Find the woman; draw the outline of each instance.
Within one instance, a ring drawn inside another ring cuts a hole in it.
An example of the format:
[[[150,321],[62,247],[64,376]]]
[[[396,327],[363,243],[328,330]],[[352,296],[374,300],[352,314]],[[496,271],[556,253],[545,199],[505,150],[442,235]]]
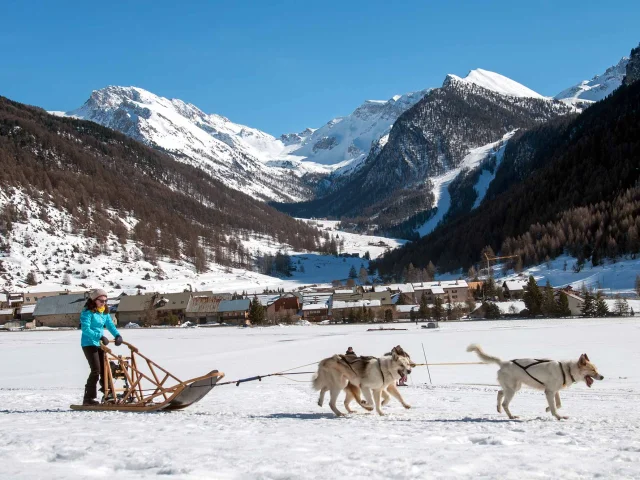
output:
[[[96,383],[100,380],[101,387],[99,391],[104,391],[102,387],[103,383],[103,371],[104,353],[100,347],[101,342],[106,346],[110,341],[102,334],[105,326],[114,337],[116,346],[121,345],[123,340],[112,320],[107,307],[107,293],[101,289],[92,290],[80,317],[80,321],[82,333],[81,344],[84,353],[90,367],[90,373],[85,388],[83,405],[96,405],[101,403],[95,399],[97,395]]]

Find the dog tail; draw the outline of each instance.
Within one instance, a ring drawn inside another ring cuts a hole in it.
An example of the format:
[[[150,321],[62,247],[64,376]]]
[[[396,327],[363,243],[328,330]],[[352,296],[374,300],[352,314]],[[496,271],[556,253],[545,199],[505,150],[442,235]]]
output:
[[[482,361],[486,363],[494,363],[500,365],[502,364],[502,360],[500,358],[489,355],[485,353],[479,345],[475,344],[472,344],[467,347],[467,352],[475,352]]]

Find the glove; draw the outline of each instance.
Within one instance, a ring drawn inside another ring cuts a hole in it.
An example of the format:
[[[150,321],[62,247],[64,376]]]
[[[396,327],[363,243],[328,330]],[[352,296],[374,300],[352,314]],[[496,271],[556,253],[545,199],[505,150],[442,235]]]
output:
[[[115,344],[116,346],[120,346],[123,342],[123,338],[119,335],[115,337]]]
[[[101,340],[102,344],[106,346],[107,345],[109,344],[109,340],[106,336],[102,336],[100,340]]]

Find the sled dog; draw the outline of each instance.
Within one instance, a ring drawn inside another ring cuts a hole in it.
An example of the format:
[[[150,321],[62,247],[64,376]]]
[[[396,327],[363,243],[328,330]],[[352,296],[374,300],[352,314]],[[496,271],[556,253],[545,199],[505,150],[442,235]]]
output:
[[[361,398],[361,388],[351,383],[349,383],[345,389],[345,397],[344,406],[348,413],[354,413],[350,408],[350,403],[354,400],[363,408],[369,411],[372,411],[374,407]],[[382,390],[381,395],[382,400],[381,405],[384,406],[388,403],[390,399],[389,390],[392,390],[395,398],[402,398],[396,387],[395,383],[391,383],[387,388]],[[391,356],[394,350],[398,356],[403,356],[409,359],[411,368],[415,367],[408,353],[404,351],[400,345],[398,345],[392,349],[392,351],[385,354],[385,356]],[[410,408],[410,406],[401,400],[402,405],[406,408]],[[323,399],[319,400],[319,404],[321,407]],[[406,376],[402,377],[406,380]]]
[[[342,355],[335,355],[321,361],[312,382],[314,389],[320,391],[318,404],[322,405],[325,392],[330,391],[330,407],[337,416],[344,415],[336,408],[336,402],[340,392],[346,388],[349,383],[361,390],[369,405],[374,405],[378,414],[383,415],[381,408],[381,395],[385,389],[402,403],[405,408],[411,408],[404,401],[395,387],[395,381],[404,376],[411,373],[412,364],[408,355],[398,346],[393,349],[390,355],[386,355],[379,358],[373,357],[358,357]],[[345,405],[348,410],[348,404],[345,399]],[[403,355],[397,353],[402,351]],[[358,397],[352,393],[353,397]]]
[[[504,361],[496,357],[486,354],[478,345],[472,344],[467,348],[467,352],[475,352],[484,363],[494,363],[500,366],[497,375],[498,381],[502,388],[497,395],[497,410],[500,414],[503,406],[506,413],[511,420],[516,418],[509,409],[509,405],[515,394],[524,384],[530,387],[544,391],[548,402],[547,412],[551,412],[558,420],[569,418],[559,415],[557,409],[561,407],[559,391],[578,381],[584,381],[589,388],[593,383],[594,379],[603,380],[603,376],[598,373],[596,366],[592,364],[586,354],[582,354],[577,361],[571,361],[561,362],[552,360],[527,358]]]

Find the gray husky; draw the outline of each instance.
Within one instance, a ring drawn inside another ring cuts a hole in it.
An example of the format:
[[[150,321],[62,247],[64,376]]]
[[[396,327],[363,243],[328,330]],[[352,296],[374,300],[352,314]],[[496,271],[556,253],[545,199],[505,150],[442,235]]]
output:
[[[569,418],[559,415],[556,409],[561,407],[559,392],[562,388],[567,388],[578,381],[584,381],[589,388],[593,383],[594,379],[603,380],[603,376],[599,374],[595,366],[590,361],[586,354],[582,354],[578,360],[562,362],[545,359],[536,359],[528,358],[505,361],[485,353],[480,346],[473,344],[466,348],[468,352],[475,352],[484,363],[494,363],[500,366],[498,373],[498,381],[502,387],[497,396],[497,411],[501,412],[502,406],[510,419],[518,418],[509,410],[509,405],[516,392],[521,388],[522,384],[544,391],[548,402],[547,412],[551,412],[558,420]]]

